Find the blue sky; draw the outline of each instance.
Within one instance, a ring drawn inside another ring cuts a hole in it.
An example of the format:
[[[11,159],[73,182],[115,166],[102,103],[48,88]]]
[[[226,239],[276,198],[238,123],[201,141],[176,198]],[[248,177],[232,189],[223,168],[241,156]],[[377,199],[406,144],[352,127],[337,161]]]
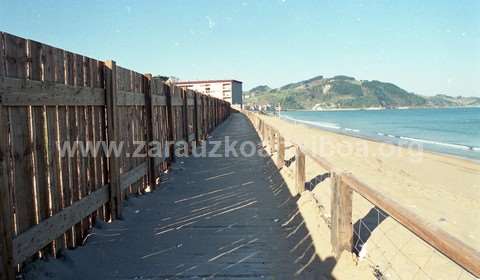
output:
[[[410,91],[426,95],[441,94],[480,96],[480,1],[318,1],[281,0],[199,1],[26,1],[0,0],[0,30],[36,40],[98,59],[115,59],[118,64],[140,72],[176,76],[182,79],[210,79],[231,78],[244,81],[244,90],[263,83],[275,87],[316,76],[350,75],[360,79],[392,82]]]

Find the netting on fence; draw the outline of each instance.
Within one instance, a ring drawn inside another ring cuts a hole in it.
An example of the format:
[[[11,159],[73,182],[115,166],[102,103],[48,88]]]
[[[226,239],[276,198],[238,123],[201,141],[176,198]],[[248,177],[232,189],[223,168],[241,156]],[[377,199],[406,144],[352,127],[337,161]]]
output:
[[[353,251],[357,254],[359,262],[368,262],[374,271],[378,279],[476,279],[474,276],[429,245],[396,221],[386,213],[358,194],[354,192],[353,197],[353,206],[352,217],[354,237],[353,240]]]

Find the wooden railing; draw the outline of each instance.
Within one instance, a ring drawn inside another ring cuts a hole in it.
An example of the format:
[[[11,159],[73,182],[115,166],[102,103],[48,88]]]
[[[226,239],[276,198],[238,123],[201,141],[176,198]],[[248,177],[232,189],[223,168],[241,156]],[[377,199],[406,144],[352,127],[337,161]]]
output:
[[[300,195],[305,189],[305,157],[309,157],[320,166],[329,172],[332,184],[331,213],[331,242],[334,253],[337,257],[345,250],[352,250],[353,233],[352,218],[352,192],[356,192],[374,205],[388,214],[404,227],[451,260],[476,277],[480,277],[480,253],[438,227],[424,220],[414,213],[357,179],[353,174],[344,172],[337,172],[334,166],[326,160],[306,147],[294,143],[296,148],[295,157],[295,185]],[[279,132],[255,112],[243,111],[257,130],[263,141],[269,144],[271,152],[276,151],[277,155],[275,162],[279,168],[283,166],[285,161],[285,138]]]
[[[173,143],[183,140],[190,143],[204,138],[216,126],[229,116],[230,106],[227,102],[164,83],[148,74],[143,75],[116,65],[114,61],[100,61],[6,33],[0,33],[0,279],[15,279],[16,271],[25,261],[48,255],[56,256],[62,249],[81,245],[96,220],[111,221],[122,216],[122,201],[128,194],[141,194],[156,187],[161,173],[167,168],[173,157],[160,157],[154,156],[132,157],[138,147],[135,141],[158,142],[161,149],[173,149]],[[76,141],[99,143],[123,143],[124,147],[120,155],[107,157],[105,152],[83,156],[77,150],[72,157],[60,155],[63,143],[72,143]],[[148,151],[144,146],[140,152],[144,154]]]

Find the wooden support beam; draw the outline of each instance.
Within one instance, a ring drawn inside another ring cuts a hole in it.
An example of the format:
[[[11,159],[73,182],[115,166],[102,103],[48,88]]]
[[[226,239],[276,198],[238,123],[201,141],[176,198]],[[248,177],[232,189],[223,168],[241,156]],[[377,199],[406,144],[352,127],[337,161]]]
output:
[[[189,140],[188,123],[188,106],[187,101],[188,95],[188,91],[187,91],[183,89],[179,89],[182,97],[183,99],[182,113],[183,129],[183,135],[184,139],[188,144],[190,139]]]
[[[175,86],[170,86],[164,85],[166,100],[167,121],[168,123],[168,134],[167,138],[168,146],[168,153],[169,153],[168,157],[170,162],[174,162],[175,160],[174,146],[173,142],[174,138],[174,126],[172,107],[172,88]]]
[[[56,105],[97,106],[103,106],[105,103],[104,89],[100,88],[94,88],[62,84],[51,81],[43,81],[1,77],[0,80],[0,103],[6,106],[39,106],[43,105],[52,106]]]
[[[269,140],[270,148],[270,153],[272,154],[276,151],[275,146],[276,143],[275,139],[275,135],[276,133],[274,129],[272,128],[270,128],[270,136],[269,134],[270,138]]]
[[[107,111],[107,131],[109,145],[119,145],[119,123],[117,101],[117,88],[116,65],[115,61],[108,60],[106,61],[104,70]],[[109,162],[109,169],[108,171],[110,191],[110,196],[109,205],[112,219],[121,218],[122,206],[122,197],[120,185],[120,167],[117,156],[113,154],[108,158]]]
[[[153,97],[152,99],[154,89],[152,87],[155,85],[152,81],[152,74],[145,74],[144,83],[145,103],[146,121],[145,119],[146,129],[147,153],[148,172],[148,176],[150,188],[153,192],[156,186],[156,182],[157,174],[155,166],[155,158],[150,156],[148,149],[150,148],[149,143],[153,143],[154,139],[153,132],[154,127],[153,112],[154,112]]]
[[[60,236],[67,230],[95,211],[109,199],[108,186],[103,186],[98,190],[94,191],[84,198],[75,202],[61,211],[33,226],[23,233],[16,237],[13,241],[13,264],[15,265],[20,264],[59,236]]]
[[[200,133],[198,123],[198,104],[199,94],[195,92],[193,93],[194,97],[194,102],[193,107],[194,105],[193,116],[193,121],[195,137],[195,143],[198,144],[200,140]]]
[[[305,172],[305,155],[302,151],[298,145],[296,148],[295,160],[296,164],[295,169],[295,176],[296,188],[299,194],[301,194],[304,190],[305,192],[305,183],[306,179]]]
[[[338,258],[344,250],[351,251],[352,249],[353,236],[352,215],[352,191],[346,183],[342,180],[342,176],[333,172],[331,175],[332,186],[331,209],[331,244],[334,255]]]
[[[15,279],[15,273],[13,267],[12,240],[13,236],[13,225],[12,221],[13,217],[11,210],[12,210],[10,191],[10,186],[8,178],[10,167],[8,144],[8,115],[7,108],[0,105],[0,280],[11,280]]]
[[[285,141],[283,137],[279,134],[277,134],[278,140],[278,145],[277,162],[277,166],[278,168],[282,168],[284,166],[285,156]]]

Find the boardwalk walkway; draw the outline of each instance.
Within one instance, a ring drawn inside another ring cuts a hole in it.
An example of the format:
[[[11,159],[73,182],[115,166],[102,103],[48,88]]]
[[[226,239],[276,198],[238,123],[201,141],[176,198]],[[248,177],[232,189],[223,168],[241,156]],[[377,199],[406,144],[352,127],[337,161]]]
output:
[[[86,246],[66,252],[64,259],[36,262],[27,268],[26,279],[37,279],[216,279],[330,279],[330,273],[336,263],[332,260],[321,260],[315,255],[313,245],[303,220],[296,207],[296,198],[290,196],[289,192],[270,159],[257,156],[247,158],[243,157],[193,158],[178,159],[164,181],[156,191],[127,201],[123,219],[110,224],[100,224],[86,241]],[[241,114],[234,114],[217,129],[209,140],[222,140],[229,135],[231,140],[260,142],[251,124]]]

